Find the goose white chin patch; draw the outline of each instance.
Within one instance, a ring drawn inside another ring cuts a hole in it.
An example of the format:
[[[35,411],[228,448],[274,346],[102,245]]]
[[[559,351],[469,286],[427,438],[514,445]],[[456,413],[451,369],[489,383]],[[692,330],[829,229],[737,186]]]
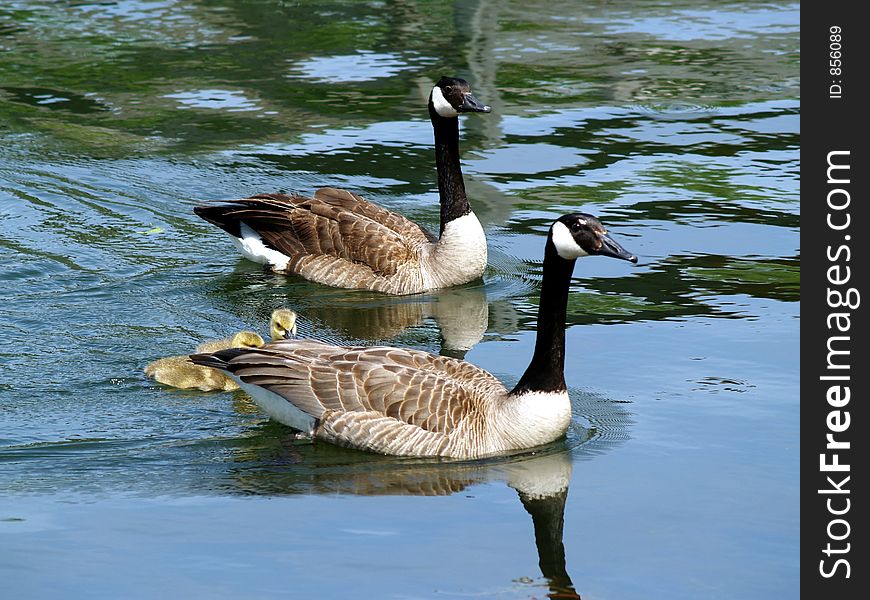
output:
[[[438,86],[434,86],[432,92],[432,100],[435,110],[440,116],[449,118],[458,116],[458,112],[456,110],[447,100]]]
[[[560,257],[570,260],[582,257],[589,255],[574,239],[568,228],[561,222],[557,222],[553,224],[551,236],[555,247]]]

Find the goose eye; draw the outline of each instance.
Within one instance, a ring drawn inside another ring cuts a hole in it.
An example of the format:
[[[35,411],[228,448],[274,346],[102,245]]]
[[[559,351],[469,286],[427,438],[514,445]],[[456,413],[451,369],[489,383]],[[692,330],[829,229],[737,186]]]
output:
[[[452,92],[452,86],[448,86],[450,85],[444,87],[444,92],[448,94]]]
[[[572,232],[578,232],[581,228],[581,223],[578,221],[576,221],[572,223],[570,228]]]

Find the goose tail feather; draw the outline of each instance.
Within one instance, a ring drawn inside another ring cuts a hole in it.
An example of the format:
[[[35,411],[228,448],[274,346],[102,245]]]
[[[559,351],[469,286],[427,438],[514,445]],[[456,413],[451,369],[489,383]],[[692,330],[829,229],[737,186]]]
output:
[[[220,228],[236,238],[241,238],[240,220],[235,216],[230,214],[238,210],[238,207],[230,205],[211,205],[209,206],[198,206],[194,207],[194,213],[206,221]]]
[[[230,360],[245,352],[246,349],[236,348],[232,348],[212,353],[198,353],[189,355],[190,361],[198,365],[217,369],[229,372],[228,364]]]

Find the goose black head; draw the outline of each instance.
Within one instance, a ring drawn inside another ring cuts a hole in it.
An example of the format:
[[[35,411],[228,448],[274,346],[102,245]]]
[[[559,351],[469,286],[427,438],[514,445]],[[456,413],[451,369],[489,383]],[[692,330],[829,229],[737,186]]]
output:
[[[598,219],[592,215],[581,213],[574,213],[560,217],[553,225],[550,231],[550,238],[559,256],[565,259],[571,260],[585,256],[597,255],[617,258],[637,263],[638,258],[624,249],[621,245],[611,238],[606,229]]]
[[[491,113],[491,107],[483,104],[472,95],[469,84],[463,79],[447,77],[441,77],[432,89],[429,100],[430,110],[434,110],[439,116],[447,118],[457,117],[459,113],[476,112]]]

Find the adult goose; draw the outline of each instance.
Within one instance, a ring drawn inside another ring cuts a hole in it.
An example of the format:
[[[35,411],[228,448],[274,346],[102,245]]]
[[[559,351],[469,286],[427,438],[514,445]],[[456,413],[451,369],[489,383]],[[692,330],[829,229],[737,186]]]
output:
[[[219,370],[192,364],[186,354],[158,359],[148,364],[144,369],[145,375],[164,385],[185,389],[198,389],[202,391],[231,391],[239,389],[238,383]],[[196,349],[196,353],[211,353],[230,348],[254,348],[262,346],[266,343],[257,332],[243,330],[228,338],[203,342]],[[273,341],[285,339],[296,335],[296,313],[290,309],[283,308],[273,311],[270,322],[270,334]]]
[[[484,232],[467,199],[459,159],[459,113],[490,112],[490,107],[482,104],[471,93],[468,83],[462,79],[442,77],[432,89],[427,105],[434,130],[436,163],[440,203],[440,235],[436,237],[422,226],[346,190],[331,188],[320,189],[311,197],[280,194],[263,194],[222,204],[194,207],[196,214],[230,234],[242,255],[277,273],[298,275],[315,282],[341,288],[364,289],[393,294],[411,294],[463,284],[481,277],[487,263],[487,250]]]
[[[612,239],[597,218],[577,212],[560,217],[549,230],[545,248],[535,350],[527,370],[511,392],[491,374],[467,362],[420,351],[387,347],[342,347],[314,340],[283,340],[253,349],[234,349],[190,356],[194,363],[223,370],[234,377],[258,405],[274,419],[323,440],[343,446],[394,455],[447,457],[469,459],[524,449],[551,442],[565,434],[571,418],[571,408],[564,377],[565,325],[569,286],[576,258],[591,255],[609,256],[634,262],[638,260]]]

